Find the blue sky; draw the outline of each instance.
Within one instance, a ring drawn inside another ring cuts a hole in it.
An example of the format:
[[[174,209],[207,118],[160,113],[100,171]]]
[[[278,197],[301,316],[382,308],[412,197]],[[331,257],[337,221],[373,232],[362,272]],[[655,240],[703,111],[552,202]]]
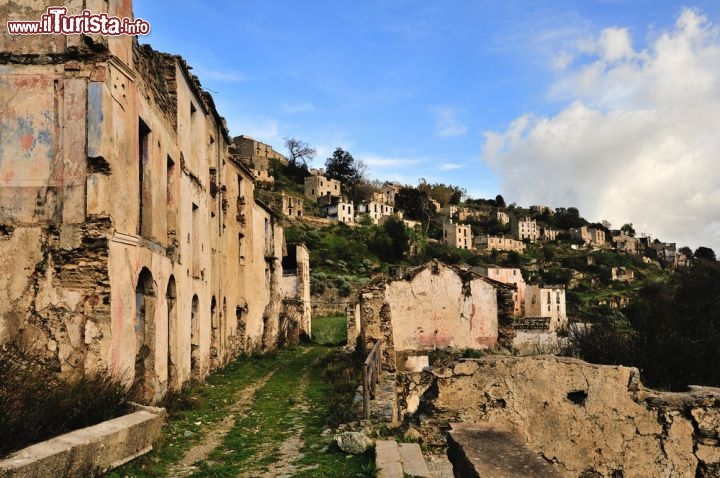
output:
[[[415,184],[419,178],[460,185],[473,197],[493,197],[499,193],[521,205],[577,206],[589,220],[609,219],[616,227],[629,220],[653,237],[720,249],[720,211],[720,190],[719,180],[684,175],[670,198],[658,172],[681,163],[718,169],[710,159],[719,144],[707,121],[720,121],[719,37],[720,1],[698,0],[693,3],[654,0],[552,1],[412,1],[408,0],[254,1],[134,0],[135,16],[150,22],[153,31],[141,39],[159,50],[184,56],[214,98],[233,135],[248,134],[282,151],[284,137],[297,137],[318,148],[317,167],[339,145],[368,164],[371,177]],[[689,103],[698,105],[689,118],[671,115]],[[701,131],[675,132],[673,125],[694,123]],[[695,91],[699,94],[674,98],[675,91]],[[659,119],[673,117],[668,125]],[[697,216],[688,209],[705,211]]]

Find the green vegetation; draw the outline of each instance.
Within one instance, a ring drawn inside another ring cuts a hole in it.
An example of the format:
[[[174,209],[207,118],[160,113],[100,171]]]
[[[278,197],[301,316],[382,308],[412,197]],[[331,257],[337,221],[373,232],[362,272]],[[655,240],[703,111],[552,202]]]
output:
[[[669,278],[667,284],[649,283],[642,287],[634,300],[623,310],[599,310],[591,328],[578,330],[570,334],[570,346],[567,352],[593,362],[632,365],[641,368],[644,380],[652,386],[674,390],[683,390],[690,384],[720,386],[720,369],[716,366],[720,359],[720,265],[717,261],[699,259],[694,262],[693,266],[676,272]]]
[[[234,423],[222,440],[200,464],[191,477],[227,477],[260,475],[279,466],[292,464],[292,477],[322,477],[355,476],[371,460],[370,456],[347,456],[328,443],[328,439],[320,436],[323,429],[349,417],[350,405],[358,379],[354,359],[339,355],[327,347],[313,346],[283,350],[259,360],[255,357],[244,357],[232,363],[221,371],[210,376],[205,384],[195,384],[186,392],[184,402],[193,406],[172,413],[164,430],[164,440],[150,453],[108,474],[110,478],[166,476],[173,464],[179,462],[190,447],[204,440],[207,433],[229,415],[234,416]],[[249,387],[257,387],[254,396],[242,403],[235,403],[235,398]],[[284,456],[280,445],[289,441],[298,444],[291,457]],[[232,407],[240,407],[239,412],[231,412]]]
[[[131,410],[128,404],[129,390],[120,379],[104,373],[90,374],[72,379],[59,378],[37,350],[21,342],[9,342],[0,346],[0,418],[0,456],[61,434],[123,415]]]
[[[347,340],[347,318],[344,316],[329,316],[327,317],[313,317],[312,322],[312,338],[313,342],[323,345],[336,345],[345,344]]]

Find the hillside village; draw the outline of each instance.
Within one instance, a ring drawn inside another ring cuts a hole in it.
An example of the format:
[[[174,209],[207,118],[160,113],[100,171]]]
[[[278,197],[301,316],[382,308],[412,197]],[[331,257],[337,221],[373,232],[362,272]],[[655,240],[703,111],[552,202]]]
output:
[[[31,343],[49,371],[69,379],[105,373],[121,376],[134,401],[154,405],[219,371],[239,357],[266,354],[312,340],[314,319],[340,315],[345,322],[348,352],[360,355],[375,379],[364,378],[354,404],[360,418],[414,430],[423,441],[437,446],[452,419],[504,422],[568,477],[592,468],[614,477],[617,465],[637,454],[648,457],[655,469],[719,469],[716,401],[696,397],[681,406],[666,395],[652,395],[639,385],[637,368],[604,367],[548,355],[523,361],[518,356],[567,353],[567,337],[612,319],[624,326],[622,310],[638,301],[648,286],[664,286],[708,256],[707,247],[694,251],[635,231],[631,223],[616,228],[605,222],[589,222],[573,206],[507,204],[501,194],[492,199],[467,197],[461,186],[420,182],[415,186],[367,178],[362,164],[339,147],[321,168],[309,168],[315,150],[296,138],[285,139],[286,151],[244,135],[232,137],[213,99],[182,57],[159,52],[132,37],[2,36],[3,75],[0,155],[0,343]],[[577,444],[589,462],[569,454],[546,421],[572,415],[568,429],[583,429],[578,408],[587,401],[604,410]],[[614,406],[629,410],[639,425],[629,432],[615,430]],[[546,391],[552,410],[540,413],[527,384]],[[132,2],[110,2],[115,15],[132,17]],[[496,384],[456,385],[493,376]],[[492,395],[501,382],[512,390],[502,397]],[[471,386],[486,390],[482,396],[464,397]],[[25,2],[34,15],[43,13],[33,2]],[[7,4],[0,8],[3,18],[13,14]],[[675,450],[665,445],[674,439],[682,443]],[[557,373],[557,388],[545,370]],[[517,397],[518,409],[505,406]]]
[[[516,286],[515,313],[517,317],[558,319],[559,326],[567,322],[565,290],[597,291],[598,299],[595,304],[616,308],[627,304],[637,277],[640,282],[688,266],[692,258],[692,250],[636,233],[629,223],[618,229],[610,229],[608,224],[590,223],[581,217],[575,208],[554,208],[538,204],[525,208],[514,205],[506,206],[503,197],[489,200],[455,197],[453,201],[440,197],[443,188],[459,192],[458,186],[433,185],[440,190],[437,195],[432,185],[422,184],[418,187],[396,183],[363,180],[361,199],[353,201],[348,186],[326,174],[324,169],[300,168],[306,175],[289,184],[285,168],[299,169],[271,146],[243,135],[233,139],[243,161],[253,172],[260,189],[271,196],[270,202],[277,203],[291,231],[307,240],[307,228],[316,229],[340,224],[353,228],[381,227],[391,220],[401,220],[414,238],[397,262],[406,265],[418,264],[413,256],[424,257],[416,245],[421,244],[444,249],[434,256],[454,263],[461,262],[479,274]],[[315,260],[313,268],[362,277],[363,272],[329,266],[333,258],[326,255]],[[402,198],[419,194],[427,211],[424,218],[418,214],[416,205],[409,213]],[[550,309],[540,299],[549,293],[555,298],[556,306]],[[272,171],[283,176],[282,186],[276,186]],[[579,307],[572,308],[576,320],[582,319]],[[323,275],[312,274],[316,284]],[[582,306],[576,294],[574,305]],[[526,295],[526,285],[530,285],[530,293]],[[395,203],[399,195],[402,203]]]

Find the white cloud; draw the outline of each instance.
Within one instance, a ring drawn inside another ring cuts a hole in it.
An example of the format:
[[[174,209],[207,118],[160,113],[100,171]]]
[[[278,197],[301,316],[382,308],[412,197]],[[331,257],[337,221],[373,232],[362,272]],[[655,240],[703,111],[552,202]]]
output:
[[[672,29],[662,33],[646,50],[635,52],[627,30],[620,28],[607,29],[591,43],[585,42],[582,47],[596,56],[588,63],[571,66],[552,88],[551,95],[567,102],[567,106],[554,116],[523,115],[511,123],[504,132],[484,132],[483,158],[503,176],[503,195],[521,204],[548,203],[557,206],[577,206],[588,220],[606,218],[616,225],[632,221],[637,230],[690,247],[706,245],[720,252],[720,163],[717,159],[720,145],[717,129],[720,122],[720,32],[696,10],[683,9]]]
[[[607,28],[602,32],[598,41],[602,57],[605,61],[614,61],[632,58],[634,54],[628,29],[618,28]]]
[[[467,164],[459,163],[444,162],[439,165],[439,169],[442,171],[447,171],[459,169],[464,168]]]
[[[386,167],[399,167],[416,165],[425,162],[424,159],[412,158],[385,157],[374,155],[363,155],[356,158],[360,160],[369,166]]]
[[[435,135],[442,137],[452,137],[464,135],[467,131],[467,127],[457,119],[457,113],[454,109],[447,107],[439,107],[435,109],[436,115]]]

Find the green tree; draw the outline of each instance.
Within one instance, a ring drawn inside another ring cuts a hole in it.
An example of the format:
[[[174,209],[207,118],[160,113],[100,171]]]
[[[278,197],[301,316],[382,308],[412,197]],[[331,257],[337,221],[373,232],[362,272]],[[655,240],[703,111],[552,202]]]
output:
[[[385,222],[382,227],[377,229],[371,241],[370,247],[376,255],[386,262],[396,263],[401,261],[407,254],[409,249],[410,235],[404,222],[400,219],[393,217],[389,217]]]
[[[363,179],[364,172],[364,164],[361,162],[356,162],[353,156],[348,152],[338,147],[333,153],[332,157],[327,158],[325,165],[326,167],[326,176],[332,179],[338,180],[349,189],[353,188],[357,184]]]
[[[696,249],[693,255],[694,258],[699,259],[703,259],[712,261],[716,261],[716,255],[712,248],[701,246]]]
[[[403,211],[408,219],[421,221],[426,224],[431,214],[431,204],[427,192],[416,188],[408,187],[402,187],[399,191],[395,198],[395,206],[397,210]]]
[[[635,237],[636,233],[632,223],[627,223],[622,226],[620,230],[626,235],[631,237]]]
[[[501,208],[505,208],[506,206],[505,201],[502,195],[498,194],[495,199],[495,203],[497,207]]]

